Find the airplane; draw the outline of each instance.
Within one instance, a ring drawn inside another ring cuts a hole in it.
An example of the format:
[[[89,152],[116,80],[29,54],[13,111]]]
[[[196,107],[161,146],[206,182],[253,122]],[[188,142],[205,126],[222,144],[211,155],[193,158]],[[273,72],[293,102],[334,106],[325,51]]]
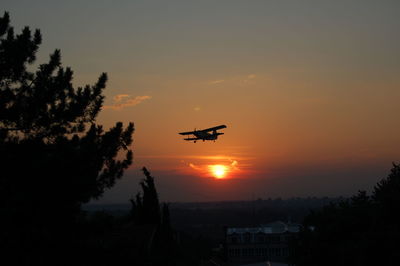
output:
[[[195,144],[197,140],[203,140],[203,142],[206,140],[212,140],[215,142],[219,135],[223,135],[225,133],[217,132],[217,130],[221,129],[226,128],[226,125],[222,125],[202,130],[196,130],[189,132],[182,132],[178,134],[183,135],[194,135],[194,137],[183,138],[185,139],[183,140],[190,141],[194,141]],[[211,131],[212,131],[212,133],[208,133]]]

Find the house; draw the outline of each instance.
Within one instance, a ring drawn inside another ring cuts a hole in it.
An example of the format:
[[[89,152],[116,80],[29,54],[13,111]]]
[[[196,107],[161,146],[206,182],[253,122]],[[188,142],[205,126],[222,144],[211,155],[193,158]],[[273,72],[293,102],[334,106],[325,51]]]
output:
[[[259,262],[264,261],[286,262],[289,255],[289,242],[292,236],[300,231],[300,224],[286,223],[277,221],[274,222],[254,227],[227,227],[225,233],[225,246],[227,258],[229,262],[238,264],[243,263]]]

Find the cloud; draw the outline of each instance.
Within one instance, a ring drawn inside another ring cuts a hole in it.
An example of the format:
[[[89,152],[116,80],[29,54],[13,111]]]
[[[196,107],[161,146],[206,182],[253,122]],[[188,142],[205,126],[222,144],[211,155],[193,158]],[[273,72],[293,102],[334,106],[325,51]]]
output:
[[[191,163],[187,164],[190,165],[188,166],[196,170],[202,170],[201,167],[194,165],[196,164]]]
[[[174,155],[170,154],[172,155],[137,155],[136,158],[157,159],[180,159],[202,161],[223,161],[227,163],[231,163],[236,161],[238,160],[243,161],[251,161],[256,159],[256,157],[244,156],[235,156],[233,159],[232,156],[218,155]],[[237,164],[237,162],[236,163],[233,164]]]
[[[250,81],[256,78],[256,75],[254,74],[250,74],[246,76],[246,78],[241,82],[245,83],[252,82]]]
[[[226,80],[213,80],[215,81],[210,81],[209,84],[218,84],[223,82]]]
[[[218,84],[223,83],[239,82],[248,83],[256,79],[257,75],[252,73],[250,74],[244,74],[236,76],[232,76],[232,77],[226,79],[222,79],[214,80],[208,82],[209,85],[214,85]]]
[[[114,102],[118,102],[122,101],[123,98],[126,98],[131,96],[127,94],[119,94],[113,97]]]
[[[237,165],[238,167],[238,162],[236,160],[232,160],[231,163],[231,167],[236,168],[234,169],[238,169]]]
[[[106,105],[105,104],[104,109],[108,109],[119,110],[123,108],[137,105],[144,101],[153,98],[150,96],[134,96],[136,97],[126,94],[120,94],[113,97],[113,101],[114,101],[112,105]]]

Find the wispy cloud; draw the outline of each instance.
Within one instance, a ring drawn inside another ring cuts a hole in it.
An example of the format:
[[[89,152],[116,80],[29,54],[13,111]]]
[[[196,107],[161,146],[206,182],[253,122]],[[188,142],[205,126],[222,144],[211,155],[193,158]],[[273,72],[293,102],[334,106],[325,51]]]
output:
[[[226,80],[220,79],[222,80],[218,80],[210,81],[209,84],[217,84],[222,83]]]
[[[205,160],[209,160],[213,161],[218,160],[230,162],[236,160],[245,161],[250,160],[254,160],[255,158],[256,157],[244,156],[237,156],[215,155],[174,155],[170,154],[172,155],[137,155],[136,158],[160,159],[186,159]]]
[[[122,99],[129,97],[131,96],[128,94],[119,94],[113,97],[114,102],[118,102],[122,101]]]
[[[243,83],[247,83],[250,82],[256,78],[256,75],[254,74],[249,74],[249,76],[248,74],[244,80],[243,78]]]
[[[199,171],[204,170],[202,168],[192,163],[187,164],[190,165],[188,166],[194,169]]]
[[[209,85],[215,85],[223,83],[238,83],[236,82],[244,83],[248,83],[253,81],[256,79],[257,75],[253,73],[251,73],[246,75],[246,74],[235,76],[228,77],[224,79],[213,80],[208,82]]]
[[[113,97],[113,104],[111,105],[106,105],[105,104],[104,109],[108,109],[119,110],[123,108],[137,105],[144,101],[153,98],[150,96],[132,96],[128,94],[119,94]]]

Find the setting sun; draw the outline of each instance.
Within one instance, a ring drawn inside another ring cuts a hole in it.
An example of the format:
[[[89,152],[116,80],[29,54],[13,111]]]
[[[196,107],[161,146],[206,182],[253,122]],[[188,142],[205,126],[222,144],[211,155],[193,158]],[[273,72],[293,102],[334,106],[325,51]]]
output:
[[[224,178],[226,175],[227,171],[227,167],[223,165],[210,165],[209,167],[212,174],[215,178],[220,179]]]

